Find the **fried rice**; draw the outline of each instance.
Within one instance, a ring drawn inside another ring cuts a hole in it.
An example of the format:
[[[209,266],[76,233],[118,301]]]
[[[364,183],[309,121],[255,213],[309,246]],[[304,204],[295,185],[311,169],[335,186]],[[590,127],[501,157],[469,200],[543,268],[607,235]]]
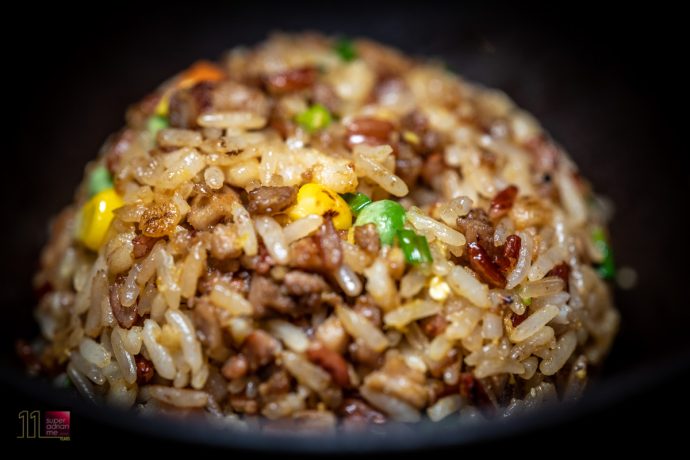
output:
[[[234,48],[218,63],[200,61],[166,82],[127,111],[127,126],[107,140],[96,160],[88,164],[73,203],[55,217],[34,283],[41,297],[35,312],[42,334],[28,349],[41,371],[72,384],[85,398],[148,413],[196,414],[241,425],[268,426],[275,422],[321,430],[356,429],[372,424],[521,413],[546,401],[573,400],[581,394],[593,369],[601,365],[620,321],[605,279],[611,276],[612,264],[606,233],[607,212],[563,149],[553,141],[532,116],[515,106],[504,93],[468,83],[436,62],[414,59],[373,41],[335,39],[314,34],[277,35],[253,48]]]

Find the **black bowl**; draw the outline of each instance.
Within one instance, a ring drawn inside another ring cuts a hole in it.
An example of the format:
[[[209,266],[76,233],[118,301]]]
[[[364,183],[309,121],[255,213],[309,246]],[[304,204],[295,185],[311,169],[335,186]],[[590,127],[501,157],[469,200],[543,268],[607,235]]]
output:
[[[571,6],[558,11],[535,7],[509,7],[498,5],[449,9],[429,2],[412,6],[350,2],[334,10],[320,4],[271,6],[272,12],[242,5],[175,7],[160,11],[152,6],[120,5],[113,11],[87,22],[75,17],[53,22],[49,11],[41,18],[25,15],[36,41],[11,47],[8,58],[16,69],[4,99],[17,125],[11,129],[12,149],[7,151],[3,198],[10,205],[3,231],[9,231],[0,281],[8,333],[3,335],[2,384],[23,403],[49,408],[71,408],[87,419],[145,436],[161,436],[186,442],[259,449],[329,451],[393,450],[454,445],[485,439],[503,438],[518,431],[543,429],[544,424],[588,423],[582,414],[597,411],[641,391],[652,392],[660,382],[688,369],[690,350],[683,331],[690,318],[684,286],[686,274],[687,238],[679,230],[689,189],[687,146],[681,140],[682,76],[672,64],[680,58],[677,28],[642,33],[635,19],[655,23],[655,15],[620,21],[616,13],[584,11]],[[38,334],[30,314],[35,302],[30,283],[49,218],[70,201],[86,162],[93,157],[106,136],[120,126],[126,106],[199,57],[216,57],[226,48],[258,42],[274,29],[293,31],[313,29],[332,34],[369,37],[396,46],[409,53],[439,58],[468,79],[505,90],[519,105],[533,113],[566,148],[598,192],[612,198],[617,210],[611,229],[617,265],[635,269],[638,279],[632,290],[616,290],[616,302],[622,314],[622,328],[601,376],[578,405],[545,410],[516,422],[484,423],[461,427],[445,424],[399,429],[387,434],[372,432],[353,438],[266,438],[256,434],[223,434],[205,427],[163,420],[153,423],[108,409],[90,407],[42,382],[25,379],[12,351],[14,339]]]

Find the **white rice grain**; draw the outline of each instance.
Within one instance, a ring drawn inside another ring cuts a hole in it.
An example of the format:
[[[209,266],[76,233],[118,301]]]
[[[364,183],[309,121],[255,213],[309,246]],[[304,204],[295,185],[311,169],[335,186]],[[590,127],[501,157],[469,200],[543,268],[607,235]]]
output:
[[[279,339],[291,350],[297,353],[304,353],[307,349],[310,343],[309,338],[303,330],[297,326],[287,321],[277,319],[267,322],[267,330],[274,336]]]
[[[281,226],[272,217],[266,216],[257,216],[254,221],[256,230],[261,237],[271,257],[279,264],[286,264],[289,259],[289,253],[287,243]]]
[[[290,223],[283,228],[283,232],[286,244],[289,244],[313,233],[323,224],[323,217],[316,214],[311,214],[296,220]]]
[[[126,348],[123,342],[121,333],[118,327],[112,330],[111,341],[114,356],[119,366],[121,374],[126,382],[131,385],[136,381],[137,375],[137,369],[135,360],[133,356]]]
[[[160,326],[154,321],[150,319],[145,319],[143,333],[142,337],[144,345],[149,356],[154,365],[155,369],[160,376],[167,379],[173,379],[177,373],[172,356],[166,348],[157,342],[157,338],[161,332]]]
[[[410,323],[419,319],[435,315],[441,311],[441,305],[433,301],[421,300],[414,300],[386,313],[384,317],[384,323],[388,326],[393,327],[398,329],[402,329]]]
[[[361,340],[370,348],[376,352],[380,352],[386,349],[389,344],[387,339],[380,329],[379,329],[367,319],[358,313],[348,307],[338,305],[336,308],[336,314],[347,332],[353,337]]]
[[[240,293],[231,288],[225,281],[219,281],[214,286],[209,297],[213,304],[228,311],[233,316],[251,315],[253,313],[254,309],[251,303]]]
[[[554,374],[559,371],[570,357],[577,346],[577,339],[575,331],[569,331],[560,338],[558,340],[555,348],[549,352],[548,356],[542,361],[539,367],[540,371],[545,375],[549,376]]]
[[[465,298],[477,306],[483,308],[489,308],[491,304],[488,293],[488,286],[480,282],[472,273],[468,268],[460,266],[455,266],[451,271],[446,279],[447,283],[453,290],[457,294]]]
[[[427,414],[431,421],[437,422],[454,413],[459,411],[462,405],[462,398],[458,395],[451,395],[439,399],[439,400],[427,409]]]
[[[544,326],[558,315],[560,310],[554,306],[548,305],[533,313],[512,331],[509,336],[510,340],[515,343],[523,341],[543,328]]]

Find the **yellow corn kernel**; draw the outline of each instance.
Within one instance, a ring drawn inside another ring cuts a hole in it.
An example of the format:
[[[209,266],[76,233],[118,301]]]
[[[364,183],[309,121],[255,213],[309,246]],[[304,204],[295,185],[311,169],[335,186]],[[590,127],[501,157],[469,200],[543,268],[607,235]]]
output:
[[[435,276],[431,278],[428,291],[431,298],[437,301],[445,301],[450,293],[450,287],[440,276]]]
[[[310,214],[323,215],[330,212],[334,226],[337,230],[345,230],[350,228],[352,224],[352,215],[349,206],[342,197],[328,188],[316,183],[309,183],[302,186],[298,192],[295,205],[288,209],[287,213],[292,220],[296,220],[305,217]]]
[[[170,92],[166,92],[162,96],[155,109],[155,114],[162,117],[167,117],[169,112]]]
[[[420,143],[420,139],[418,135],[415,133],[411,131],[404,131],[402,135],[403,139],[408,143],[410,144],[417,145]]]
[[[123,205],[123,201],[113,188],[108,188],[93,196],[83,207],[81,211],[81,220],[79,230],[79,238],[85,246],[97,252],[101,246],[110,224],[114,216],[113,211]]]

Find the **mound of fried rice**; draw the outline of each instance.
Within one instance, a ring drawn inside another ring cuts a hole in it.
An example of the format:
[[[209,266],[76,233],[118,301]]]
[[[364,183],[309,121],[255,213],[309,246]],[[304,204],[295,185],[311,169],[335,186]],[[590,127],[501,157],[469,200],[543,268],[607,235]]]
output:
[[[41,370],[74,386],[85,398],[150,413],[198,415],[250,427],[297,426],[320,430],[355,429],[372,424],[516,414],[548,401],[577,399],[613,341],[619,320],[606,283],[595,270],[604,255],[591,238],[592,230],[605,227],[606,213],[596,206],[596,197],[562,148],[550,139],[533,117],[516,107],[505,94],[466,82],[437,63],[414,59],[369,40],[353,40],[344,56],[339,41],[315,34],[277,35],[255,47],[232,49],[218,64],[202,63],[214,77],[191,82],[181,72],[128,110],[126,127],[107,140],[97,159],[88,165],[74,202],[55,218],[34,284],[41,295],[35,314],[43,336],[30,346]],[[405,227],[427,238],[433,261],[421,264],[407,263],[399,244],[381,244],[374,224],[336,231],[332,212],[291,220],[285,211],[295,204],[297,189],[307,183],[317,183],[338,194],[362,192],[375,201],[390,198],[405,207]],[[97,168],[107,168],[121,202],[98,250],[89,249],[79,238],[80,210],[89,198],[87,178]],[[333,121],[315,131],[296,121],[315,103],[326,109]],[[163,113],[167,126],[152,131],[151,119]]]

